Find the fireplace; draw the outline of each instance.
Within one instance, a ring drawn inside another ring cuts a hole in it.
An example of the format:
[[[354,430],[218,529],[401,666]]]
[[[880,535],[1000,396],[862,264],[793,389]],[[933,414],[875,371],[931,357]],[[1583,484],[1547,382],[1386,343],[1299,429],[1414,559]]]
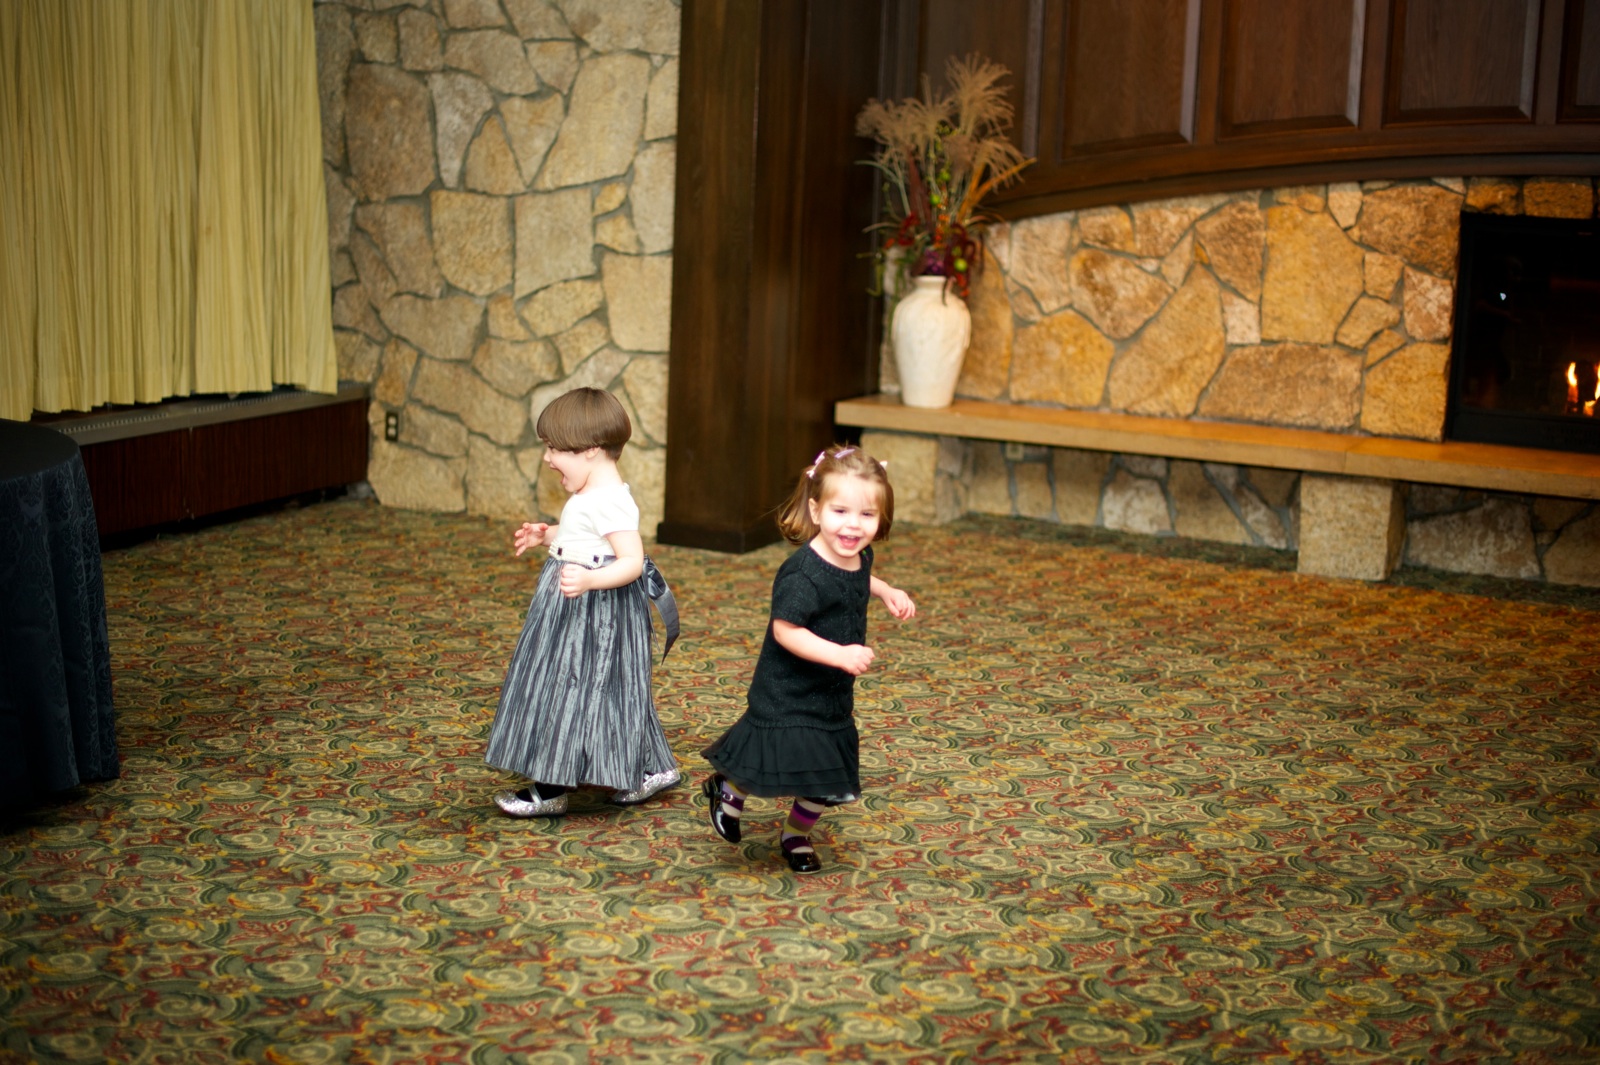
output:
[[[1600,225],[1596,221],[1466,214],[1461,217],[1460,264],[1446,434],[1451,439],[1600,454],[1600,256]]]

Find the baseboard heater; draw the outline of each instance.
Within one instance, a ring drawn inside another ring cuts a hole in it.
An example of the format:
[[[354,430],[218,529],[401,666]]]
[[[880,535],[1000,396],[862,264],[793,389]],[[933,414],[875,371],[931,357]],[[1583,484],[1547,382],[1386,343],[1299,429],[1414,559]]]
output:
[[[71,436],[81,447],[102,540],[350,485],[365,480],[368,452],[368,387],[344,382],[333,395],[289,389],[236,397],[186,398],[148,406],[38,420]]]

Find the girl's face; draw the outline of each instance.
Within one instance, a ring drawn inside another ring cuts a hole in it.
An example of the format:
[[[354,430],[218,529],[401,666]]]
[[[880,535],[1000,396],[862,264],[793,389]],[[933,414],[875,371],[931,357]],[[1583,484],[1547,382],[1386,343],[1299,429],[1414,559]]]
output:
[[[820,530],[810,543],[825,560],[843,569],[854,570],[860,567],[858,555],[874,538],[878,530],[881,502],[878,486],[858,476],[835,474],[827,479],[819,499],[809,500],[808,505],[811,518]]]
[[[579,452],[558,450],[547,445],[543,457],[544,463],[559,474],[562,488],[569,493],[576,494],[584,490],[597,464],[597,457],[603,453],[601,448],[593,448]]]

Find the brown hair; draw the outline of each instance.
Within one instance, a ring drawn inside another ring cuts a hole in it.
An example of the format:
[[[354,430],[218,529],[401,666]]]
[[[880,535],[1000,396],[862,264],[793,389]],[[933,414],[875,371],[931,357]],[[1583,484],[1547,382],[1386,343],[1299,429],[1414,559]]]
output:
[[[822,502],[827,498],[829,481],[834,477],[856,476],[878,488],[880,507],[879,525],[874,541],[886,539],[892,524],[894,504],[893,490],[888,478],[885,466],[856,446],[837,444],[819,453],[812,465],[802,473],[794,490],[778,512],[778,526],[785,539],[797,545],[809,542],[817,533],[820,527],[812,520],[809,504],[813,501]]]
[[[567,392],[552,400],[539,415],[536,425],[536,435],[549,447],[558,451],[581,452],[596,447],[602,448],[613,461],[617,460],[631,436],[631,424],[625,409],[615,396],[605,390],[589,387],[580,387]]]

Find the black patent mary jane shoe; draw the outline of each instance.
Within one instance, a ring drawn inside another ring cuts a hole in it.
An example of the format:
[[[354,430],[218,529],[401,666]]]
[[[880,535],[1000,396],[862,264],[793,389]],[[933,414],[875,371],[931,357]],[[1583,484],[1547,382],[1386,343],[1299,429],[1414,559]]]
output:
[[[722,781],[721,774],[714,774],[705,780],[702,786],[703,794],[708,798],[710,823],[714,831],[727,842],[736,844],[741,841],[741,824],[740,819],[728,816],[723,809],[720,786]]]
[[[785,856],[791,870],[798,874],[812,874],[821,870],[822,864],[817,854],[813,850],[795,851],[786,851]]]

